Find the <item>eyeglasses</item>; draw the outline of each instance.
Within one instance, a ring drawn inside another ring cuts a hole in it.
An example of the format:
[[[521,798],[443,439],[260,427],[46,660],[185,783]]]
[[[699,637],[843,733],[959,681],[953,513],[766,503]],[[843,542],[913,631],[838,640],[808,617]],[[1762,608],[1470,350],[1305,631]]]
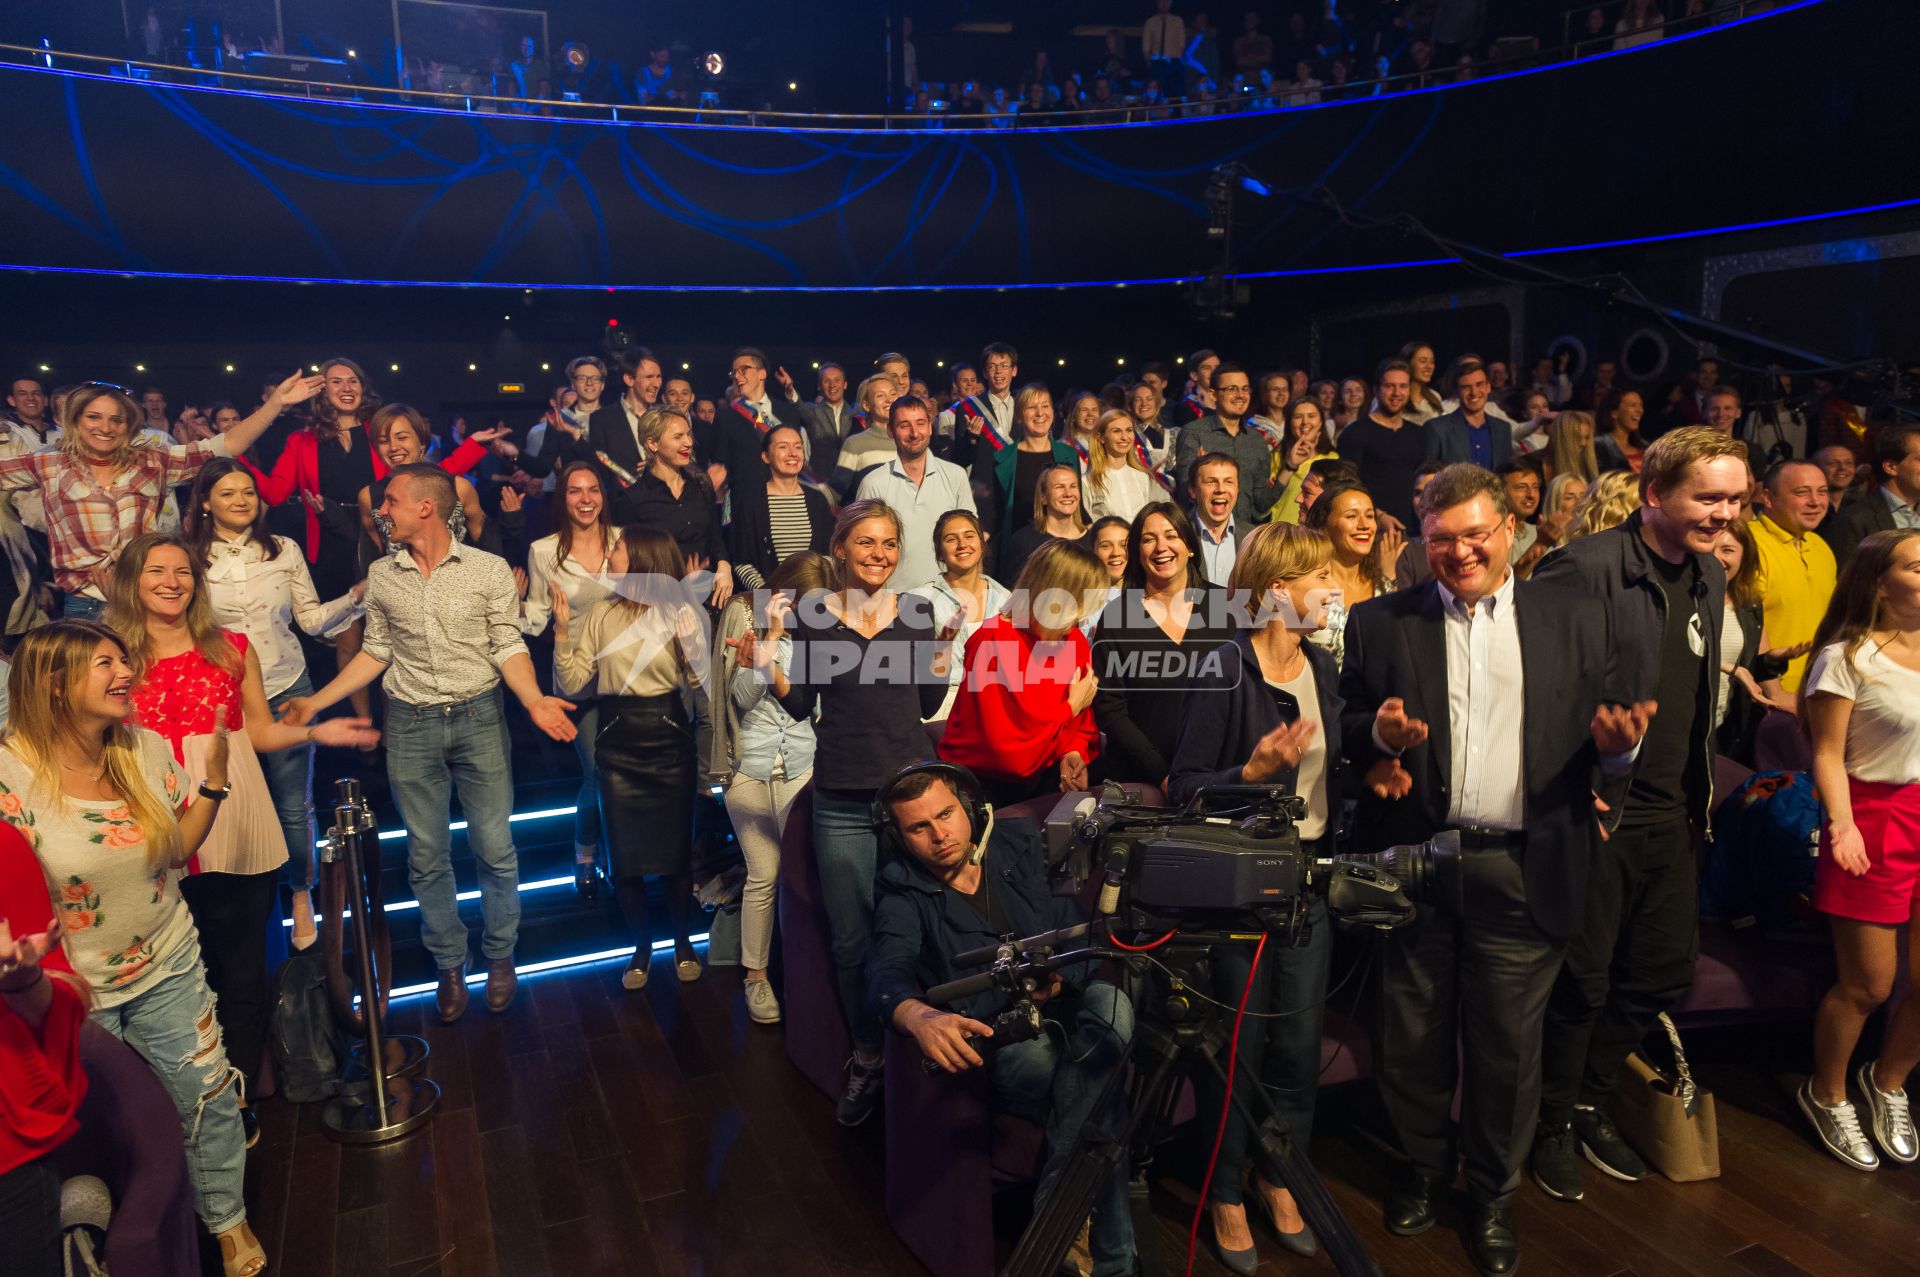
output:
[[[1463,545],[1472,550],[1480,550],[1486,547],[1489,541],[1500,529],[1496,527],[1456,536],[1438,535],[1425,538],[1426,545],[1443,553],[1451,552],[1457,545]]]
[[[129,387],[115,383],[100,381],[87,381],[79,384],[75,390],[86,390],[90,389],[117,392],[130,398],[134,397],[134,393]]]

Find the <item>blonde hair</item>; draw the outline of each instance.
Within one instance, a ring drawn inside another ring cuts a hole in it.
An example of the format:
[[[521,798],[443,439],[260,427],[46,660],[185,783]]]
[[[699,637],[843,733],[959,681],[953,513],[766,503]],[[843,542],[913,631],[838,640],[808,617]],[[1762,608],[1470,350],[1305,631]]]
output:
[[[1054,463],[1041,470],[1035,484],[1032,526],[1035,530],[1044,530],[1049,506],[1047,491],[1049,476],[1058,471],[1070,472],[1078,490],[1081,478],[1078,466],[1061,463]],[[1075,519],[1084,528],[1088,521],[1084,510],[1084,492],[1080,493],[1080,504],[1076,507]]]
[[[1036,549],[1024,563],[1012,590],[1015,600],[1023,600],[1029,625],[1036,622],[1050,629],[1068,630],[1105,605],[1113,586],[1106,566],[1088,548],[1075,541],[1053,539]],[[1062,592],[1072,601],[1070,617],[1058,609]]]
[[[117,469],[128,466],[145,420],[144,410],[121,388],[100,384],[87,384],[69,393],[60,422],[62,433],[55,446],[76,464],[93,464],[93,459],[87,454],[81,433],[77,427],[82,412],[98,398],[110,398],[119,406],[126,419],[126,436],[106,462]]]
[[[1236,595],[1245,594],[1254,610],[1258,609],[1261,594],[1274,582],[1298,579],[1316,570],[1331,560],[1333,553],[1330,539],[1323,531],[1286,524],[1269,523],[1256,526],[1242,543],[1229,575],[1229,588]]]
[[[1033,382],[1020,389],[1016,394],[1014,400],[1013,421],[1016,428],[1016,442],[1025,435],[1024,412],[1029,405],[1040,400],[1045,400],[1051,411],[1055,406],[1050,391],[1043,383]],[[1055,411],[1056,421],[1058,415]]]
[[[30,767],[35,791],[57,806],[69,802],[62,791],[58,755],[62,740],[84,744],[71,707],[69,690],[87,683],[94,654],[101,642],[110,642],[124,653],[128,650],[120,636],[99,622],[65,619],[26,633],[16,648],[8,681],[10,720],[3,741]],[[145,775],[140,739],[136,729],[123,720],[105,729],[102,757],[104,783],[129,810],[143,836],[148,863],[154,869],[171,867],[180,862],[181,840],[175,812],[157,794]]]
[[[1133,417],[1124,409],[1109,409],[1102,412],[1094,427],[1090,452],[1087,480],[1093,489],[1104,492],[1110,459],[1105,446],[1105,432],[1111,422],[1124,421],[1129,427],[1130,442],[1124,453],[1126,467],[1147,473],[1139,458],[1137,448],[1132,445]]]
[[[1542,517],[1558,513],[1560,500],[1568,489],[1576,482],[1590,488],[1591,484],[1584,476],[1572,473],[1557,473],[1549,485],[1541,508]]]
[[[1642,504],[1638,488],[1638,477],[1628,471],[1609,471],[1590,483],[1586,493],[1576,507],[1566,537],[1569,542],[1610,529],[1624,522]]]
[[[1727,457],[1736,457],[1751,468],[1746,444],[1706,426],[1690,426],[1669,431],[1650,443],[1644,452],[1638,492],[1642,500],[1653,489],[1669,490],[1681,484],[1693,463]]]
[[[1594,416],[1585,412],[1569,410],[1560,412],[1548,428],[1548,459],[1556,475],[1576,474],[1591,483],[1600,475],[1596,452],[1590,436],[1584,447],[1579,441],[1579,426],[1584,425],[1591,431],[1594,426]]]
[[[225,632],[214,621],[210,594],[206,583],[204,562],[182,538],[166,533],[146,533],[130,542],[115,564],[107,590],[106,624],[118,635],[138,678],[143,678],[153,659],[145,608],[140,598],[140,580],[152,551],[168,546],[179,550],[187,561],[192,579],[192,591],[183,616],[194,648],[208,661],[235,678],[244,674],[244,658]]]

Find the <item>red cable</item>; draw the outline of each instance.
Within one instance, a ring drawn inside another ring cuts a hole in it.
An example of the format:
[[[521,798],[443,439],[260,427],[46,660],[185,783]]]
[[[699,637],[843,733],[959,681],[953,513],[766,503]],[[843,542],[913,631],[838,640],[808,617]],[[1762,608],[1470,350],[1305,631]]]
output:
[[[1268,937],[1263,932],[1255,952],[1247,981],[1237,1010],[1230,1042],[1229,1056],[1226,1068],[1226,1086],[1221,1109],[1221,1116],[1191,1223],[1185,1273],[1191,1277],[1197,1244],[1197,1233],[1201,1217],[1208,1205],[1208,1193],[1223,1141],[1225,1128],[1230,1111],[1237,1060],[1237,1045],[1247,1006]]]
[[[1147,952],[1164,945],[1179,931],[1176,927],[1157,939],[1145,945],[1139,946],[1132,945],[1109,936],[1109,940],[1115,947],[1132,952]]]

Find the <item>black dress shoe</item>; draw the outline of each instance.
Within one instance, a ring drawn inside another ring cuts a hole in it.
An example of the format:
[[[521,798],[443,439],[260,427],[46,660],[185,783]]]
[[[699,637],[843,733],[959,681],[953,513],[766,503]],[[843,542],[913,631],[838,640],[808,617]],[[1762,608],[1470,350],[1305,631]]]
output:
[[[1517,1269],[1518,1257],[1517,1239],[1512,1227],[1511,1208],[1508,1204],[1475,1203],[1468,1235],[1468,1247],[1476,1269],[1487,1277],[1506,1277]]]
[[[574,883],[577,893],[581,898],[591,900],[598,896],[601,877],[596,862],[576,860],[575,865]]]
[[[1417,1170],[1408,1170],[1385,1202],[1383,1215],[1385,1227],[1397,1236],[1413,1236],[1425,1231],[1435,1223],[1434,1194],[1438,1186],[1437,1177]]]

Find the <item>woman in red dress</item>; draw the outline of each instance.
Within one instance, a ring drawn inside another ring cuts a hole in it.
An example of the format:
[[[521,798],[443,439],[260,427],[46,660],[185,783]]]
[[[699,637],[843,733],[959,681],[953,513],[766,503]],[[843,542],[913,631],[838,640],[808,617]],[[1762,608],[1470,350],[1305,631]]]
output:
[[[358,746],[379,740],[366,719],[333,719],[306,727],[285,726],[271,717],[257,659],[244,634],[215,627],[201,560],[171,534],[147,534],[133,540],[117,563],[109,592],[108,623],[124,640],[138,680],[132,694],[135,723],[165,738],[177,761],[195,782],[204,779],[206,754],[221,720],[230,733],[227,774],[231,791],[203,844],[190,861],[180,887],[200,934],[208,983],[218,997],[218,1014],[230,1060],[251,1083],[260,1065],[268,1014],[266,942],[278,872],[289,856],[286,839],[257,755],[307,744]]]

